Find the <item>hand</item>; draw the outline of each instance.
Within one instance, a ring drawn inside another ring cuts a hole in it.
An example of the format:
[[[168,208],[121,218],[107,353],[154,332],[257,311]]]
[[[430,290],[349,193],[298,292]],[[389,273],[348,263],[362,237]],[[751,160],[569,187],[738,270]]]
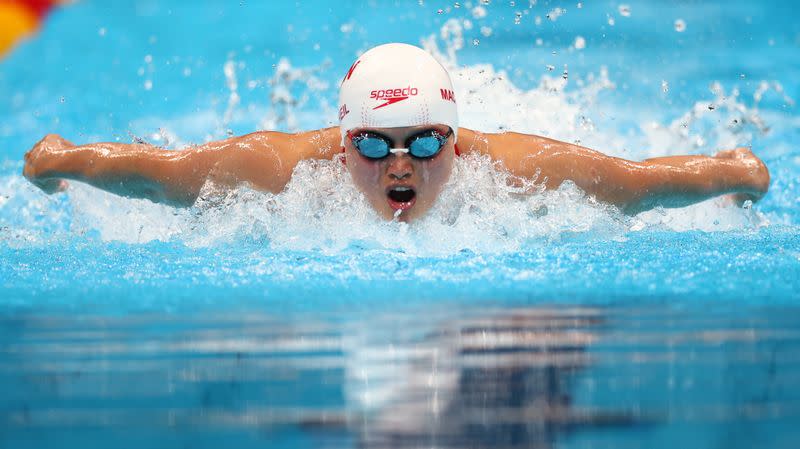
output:
[[[718,159],[725,159],[737,161],[746,174],[743,180],[743,187],[742,191],[730,195],[730,198],[737,204],[741,206],[745,201],[749,200],[755,202],[762,198],[767,191],[769,186],[770,177],[769,172],[765,164],[757,157],[752,152],[749,148],[741,147],[731,150],[727,150],[716,153],[714,157]]]
[[[33,148],[24,155],[24,159],[25,163],[23,171],[23,175],[32,183],[48,194],[64,191],[68,185],[66,181],[47,174],[52,173],[55,160],[59,154],[74,147],[74,145],[57,134],[49,134],[35,144]]]

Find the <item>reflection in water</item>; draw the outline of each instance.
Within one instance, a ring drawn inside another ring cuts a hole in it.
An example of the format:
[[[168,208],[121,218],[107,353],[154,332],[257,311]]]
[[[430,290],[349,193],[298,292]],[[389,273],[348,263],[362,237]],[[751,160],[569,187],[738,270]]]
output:
[[[118,447],[218,447],[223,443],[238,447],[555,447],[565,442],[574,447],[667,447],[680,441],[708,447],[743,447],[760,442],[766,447],[787,447],[800,433],[794,424],[800,416],[799,369],[800,315],[793,310],[729,308],[694,311],[678,308],[539,308],[487,309],[360,316],[280,319],[253,312],[231,315],[86,317],[0,314],[0,447],[101,447],[110,440]]]
[[[575,408],[571,403],[571,384],[575,375],[591,362],[586,348],[598,339],[597,328],[603,321],[598,310],[583,309],[559,310],[528,309],[492,313],[482,312],[483,317],[446,322],[439,331],[433,332],[420,342],[409,344],[407,352],[412,354],[400,379],[395,370],[389,373],[394,392],[390,394],[367,390],[361,393],[362,400],[371,396],[390,397],[379,409],[365,415],[358,426],[360,444],[367,447],[551,447],[557,432],[581,425],[594,424],[629,424],[632,418],[622,414],[592,412]],[[393,358],[404,350],[390,343],[385,354]],[[362,363],[352,368],[362,373],[366,370]],[[369,376],[356,376],[367,385]]]

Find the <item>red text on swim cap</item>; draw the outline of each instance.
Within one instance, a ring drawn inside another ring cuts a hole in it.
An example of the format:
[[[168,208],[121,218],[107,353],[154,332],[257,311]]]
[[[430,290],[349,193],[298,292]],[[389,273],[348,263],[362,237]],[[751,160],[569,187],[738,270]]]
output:
[[[441,96],[442,100],[452,101],[454,103],[456,102],[455,98],[454,93],[452,90],[444,89],[440,89]]]
[[[370,98],[378,100],[386,100],[386,102],[373,108],[374,109],[381,108],[400,101],[408,99],[409,97],[418,95],[418,89],[414,87],[410,87],[401,88],[374,90],[370,92]]]
[[[342,104],[342,106],[340,107],[338,115],[339,115],[339,120],[341,121],[350,111],[347,109],[346,104]]]

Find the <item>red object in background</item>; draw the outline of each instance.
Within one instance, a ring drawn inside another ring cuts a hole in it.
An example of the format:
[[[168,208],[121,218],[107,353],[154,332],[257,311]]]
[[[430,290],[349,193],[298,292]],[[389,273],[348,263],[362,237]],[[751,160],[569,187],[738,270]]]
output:
[[[56,5],[57,1],[53,0],[16,0],[26,6],[32,11],[41,19],[52,7]]]
[[[30,11],[34,13],[40,20],[50,9],[60,3],[58,0],[5,0],[6,3],[9,3],[21,5],[25,7]],[[1,3],[4,0],[0,0]]]
[[[37,30],[42,20],[51,9],[58,4],[64,2],[57,0],[0,0],[0,56],[2,56],[12,48],[21,39],[31,34]]]
[[[29,8],[35,12],[37,16],[41,19],[43,15],[47,13],[51,8],[57,4],[57,1],[51,0],[21,0],[27,4]]]

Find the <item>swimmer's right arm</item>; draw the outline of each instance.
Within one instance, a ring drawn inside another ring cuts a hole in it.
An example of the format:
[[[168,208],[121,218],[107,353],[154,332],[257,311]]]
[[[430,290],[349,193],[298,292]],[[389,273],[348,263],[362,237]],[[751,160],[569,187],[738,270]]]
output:
[[[302,133],[290,134],[275,132],[259,132],[192,147],[179,151],[172,151],[145,144],[98,143],[76,146],[57,135],[52,134],[39,141],[25,156],[24,176],[48,194],[63,190],[66,186],[65,180],[77,180],[119,195],[178,206],[190,206],[196,200],[203,185],[209,180],[223,187],[232,188],[245,183],[258,190],[276,193],[281,191],[290,180],[293,169],[300,160],[314,158],[329,159],[337,152],[340,136],[337,127]]]

